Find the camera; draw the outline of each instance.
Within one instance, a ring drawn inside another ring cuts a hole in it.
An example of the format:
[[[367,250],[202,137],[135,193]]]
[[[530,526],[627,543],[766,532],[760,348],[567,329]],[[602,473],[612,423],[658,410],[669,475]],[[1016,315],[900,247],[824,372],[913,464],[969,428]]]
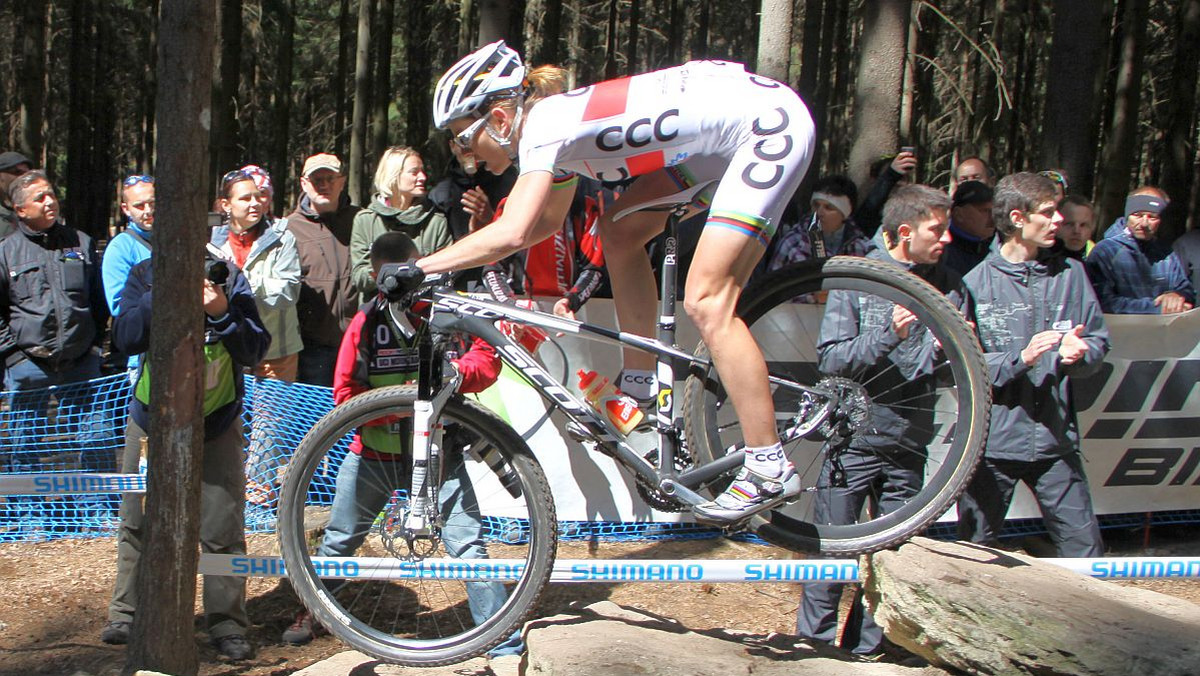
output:
[[[205,261],[205,278],[210,281],[215,285],[224,287],[229,279],[230,271],[227,262],[223,260],[210,260]]]

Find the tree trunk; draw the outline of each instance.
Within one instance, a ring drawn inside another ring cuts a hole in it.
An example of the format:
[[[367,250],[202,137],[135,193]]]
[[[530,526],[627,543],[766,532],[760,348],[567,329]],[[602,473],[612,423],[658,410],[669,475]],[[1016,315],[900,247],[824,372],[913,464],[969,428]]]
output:
[[[1055,0],[1049,68],[1047,73],[1045,112],[1042,128],[1039,161],[1043,167],[1061,167],[1067,171],[1073,193],[1090,196],[1094,180],[1094,169],[1097,145],[1096,120],[1102,92],[1095,89],[1094,84],[1098,70],[1102,67],[1107,25],[1104,14],[1096,10],[1092,0]]]
[[[47,43],[49,3],[45,0],[28,0],[20,3],[14,3],[13,12],[20,17],[20,63],[15,64],[13,73],[16,77],[16,91],[19,110],[20,138],[20,150],[40,167],[45,165],[44,144],[45,107],[47,94],[46,87]]]
[[[91,73],[94,65],[94,36],[95,5],[91,0],[72,0],[70,8],[69,81],[67,168],[65,186],[66,199],[63,208],[63,217],[67,224],[82,229],[87,227],[90,193],[89,178],[92,149],[93,120],[95,91]]]
[[[626,72],[629,76],[639,72],[639,58],[638,53],[640,24],[641,0],[630,0],[630,8]]]
[[[804,11],[802,24],[799,75],[796,85],[798,93],[811,107],[816,105],[819,62],[821,51],[821,31],[823,15],[822,0],[804,0]]]
[[[700,6],[698,21],[692,43],[692,59],[698,59],[707,58],[709,51],[709,40],[711,13],[711,0],[699,0]]]
[[[420,2],[409,2],[408,7],[408,32],[406,36],[407,90],[406,143],[424,152],[429,139],[430,129],[432,125],[432,104],[430,84],[433,77],[431,61],[423,56],[428,53],[431,37],[430,32],[424,28],[429,23],[427,4]]]
[[[479,20],[478,47],[503,39],[511,46],[518,47],[520,42],[510,32],[512,19],[511,10],[511,0],[479,0]]]
[[[854,86],[850,76],[851,57],[856,53],[856,47],[853,43],[853,26],[851,22],[849,4],[839,0],[834,0],[830,3],[836,7],[834,28],[831,38],[834,42],[831,90],[828,95],[826,132],[829,143],[825,169],[831,172],[845,173],[844,167],[850,142],[847,126],[849,121],[845,112],[849,109],[851,92]]]
[[[855,91],[855,133],[850,155],[849,176],[858,185],[866,185],[871,160],[895,149],[898,144],[899,111],[906,52],[906,42],[911,9],[911,0],[878,0],[864,4],[865,14]]]
[[[359,0],[355,78],[349,162],[348,191],[351,200],[356,204],[364,204],[361,200],[364,195],[364,177],[367,112],[369,105],[368,95],[369,89],[369,58],[370,34],[374,0]]]
[[[1103,229],[1123,212],[1123,205],[1134,171],[1133,161],[1140,105],[1145,31],[1148,5],[1148,0],[1127,0],[1121,23],[1116,86],[1113,92],[1113,109],[1101,158],[1101,184],[1098,202],[1097,227]]]
[[[475,26],[473,19],[474,0],[461,0],[459,8],[459,24],[458,47],[457,52],[460,56],[465,55],[471,51],[473,45],[472,38]]]
[[[910,17],[906,42],[906,49],[900,107],[900,114],[898,134],[900,143],[906,145],[915,146],[914,119],[914,110],[917,82],[915,59],[911,55],[918,43],[919,33],[917,22]]]
[[[1197,63],[1200,59],[1200,0],[1183,0],[1179,7],[1173,64],[1167,101],[1164,142],[1165,152],[1160,185],[1170,196],[1171,204],[1164,216],[1160,236],[1172,240],[1187,230],[1188,212],[1195,175],[1193,169],[1196,156],[1195,135],[1196,113]]]
[[[759,39],[758,43],[756,73],[786,84],[790,82],[789,77],[793,5],[792,0],[762,0],[759,24]]]
[[[374,160],[380,158],[388,146],[388,115],[393,93],[391,70],[393,38],[395,19],[395,0],[378,0],[375,23],[379,29],[373,37],[376,49],[374,62],[375,80],[372,89],[372,103],[370,117],[370,157]]]
[[[201,413],[203,394],[201,349],[203,334],[200,286],[209,196],[205,186],[209,133],[203,121],[212,102],[213,50],[217,0],[162,0],[159,31],[157,118],[160,124],[156,198],[161,212],[175,215],[158,223],[154,262],[155,296],[170,302],[160,302],[153,313],[149,362],[158,376],[152,379],[148,463],[150,480],[145,498],[146,520],[143,551],[154,553],[142,559],[137,578],[139,607],[134,620],[125,671],[129,675],[140,669],[190,676],[198,672],[194,622],[199,533],[200,483],[204,428]]]
[[[617,61],[617,37],[619,29],[619,0],[609,0],[609,6],[606,37],[604,80],[614,79],[618,76]]]
[[[150,18],[145,53],[144,72],[141,96],[142,115],[141,126],[141,141],[139,145],[137,157],[138,169],[142,174],[153,174],[154,168],[153,161],[155,149],[155,104],[157,84],[156,71],[158,44],[158,22],[159,0],[152,0],[149,10]]]
[[[288,151],[290,132],[291,98],[292,90],[296,0],[276,0],[276,9],[281,36],[278,51],[276,83],[273,106],[273,121],[274,142],[271,154],[275,185],[274,208],[276,214],[285,214],[288,210],[285,200],[290,191],[290,168],[292,163]]]
[[[351,34],[350,19],[350,0],[341,0],[339,12],[339,38],[337,60],[337,67],[334,84],[336,88],[335,103],[335,123],[334,150],[339,157],[345,157],[346,141],[346,105],[349,98],[345,95],[348,78],[350,55],[350,38]]]
[[[684,28],[682,14],[680,6],[680,0],[668,0],[668,8],[667,13],[668,17],[667,36],[667,61],[671,64],[676,64],[682,60],[682,48]]]
[[[95,1],[94,32],[90,73],[92,93],[91,129],[87,170],[84,221],[75,223],[77,227],[98,241],[108,236],[108,225],[113,213],[111,209],[112,188],[115,170],[113,150],[116,146],[116,89],[111,86],[110,74],[119,66],[114,52],[117,47],[113,22],[117,14],[112,0]]]
[[[544,12],[541,29],[541,41],[536,64],[560,64],[559,44],[562,30],[563,0],[545,0]]]
[[[237,115],[237,106],[240,87],[242,44],[242,0],[221,0],[220,19],[220,47],[218,68],[219,75],[213,89],[213,119],[212,152],[210,174],[215,180],[224,173],[236,168],[239,158],[239,138],[240,134]]]

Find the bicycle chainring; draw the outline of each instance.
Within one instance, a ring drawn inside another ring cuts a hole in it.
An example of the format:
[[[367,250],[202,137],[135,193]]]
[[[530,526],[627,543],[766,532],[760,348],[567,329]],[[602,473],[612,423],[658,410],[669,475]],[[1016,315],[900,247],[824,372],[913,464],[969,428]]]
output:
[[[642,500],[653,509],[663,512],[676,513],[687,511],[690,507],[675,499],[662,493],[657,486],[652,486],[638,474],[635,484],[637,491]],[[691,467],[692,461],[683,443],[679,443],[677,447],[674,460],[674,468],[678,473]],[[655,448],[643,456],[649,462],[657,468],[659,459],[659,449]]]

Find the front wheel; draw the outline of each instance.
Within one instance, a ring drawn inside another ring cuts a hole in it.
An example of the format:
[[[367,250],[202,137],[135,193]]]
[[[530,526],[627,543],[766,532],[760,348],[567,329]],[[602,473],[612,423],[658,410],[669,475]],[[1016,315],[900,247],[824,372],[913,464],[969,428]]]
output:
[[[411,441],[411,427],[405,424],[417,395],[415,386],[395,386],[371,390],[333,409],[304,437],[289,466],[280,501],[279,536],[288,575],[299,597],[320,623],[353,648],[387,662],[417,666],[434,666],[460,662],[515,638],[549,578],[553,565],[557,527],[550,490],[544,475],[525,442],[503,420],[476,403],[456,396],[448,400],[438,421],[442,431],[433,437],[441,452],[441,463],[431,463],[428,478],[439,488],[429,511],[430,533],[415,538],[405,528],[412,474],[405,436]],[[373,428],[372,443],[402,452],[367,456],[347,452],[349,433],[366,425]]]
[[[946,511],[965,488],[983,452],[990,412],[990,386],[978,341],[951,297],[962,304],[961,285],[936,268],[924,272],[940,289],[894,265],[863,258],[837,257],[776,270],[742,293],[738,309],[761,349],[771,375],[778,379],[772,386],[778,435],[802,482],[802,493],[794,503],[753,517],[747,526],[769,541],[791,549],[830,555],[854,555],[893,546],[920,532]],[[685,385],[684,412],[688,444],[699,465],[741,448],[742,430],[716,368],[693,367]],[[893,323],[906,315],[899,308],[915,317],[902,340]],[[707,487],[715,495],[728,484],[728,477]],[[702,343],[696,356],[707,359],[710,351]],[[788,384],[808,385],[807,392]]]

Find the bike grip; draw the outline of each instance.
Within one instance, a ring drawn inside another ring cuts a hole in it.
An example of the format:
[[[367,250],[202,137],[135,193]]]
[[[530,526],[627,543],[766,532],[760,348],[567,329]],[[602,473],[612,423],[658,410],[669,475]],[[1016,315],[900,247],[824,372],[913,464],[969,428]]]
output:
[[[378,274],[377,286],[386,299],[390,301],[399,301],[417,289],[425,279],[425,273],[416,265],[409,263],[387,263],[382,266]]]

